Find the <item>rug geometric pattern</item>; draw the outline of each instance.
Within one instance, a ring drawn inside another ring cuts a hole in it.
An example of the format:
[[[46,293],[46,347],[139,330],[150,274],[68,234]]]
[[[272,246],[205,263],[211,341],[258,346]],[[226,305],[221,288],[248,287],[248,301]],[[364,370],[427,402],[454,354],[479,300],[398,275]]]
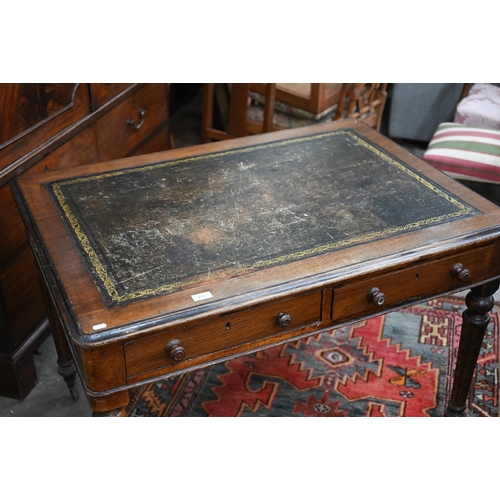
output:
[[[464,306],[464,298],[450,296],[429,301],[391,313],[235,359],[177,377],[148,384],[131,392],[131,401],[127,408],[128,416],[223,416],[372,417],[411,417],[442,416],[451,387],[450,373],[454,369]],[[473,382],[473,397],[469,399],[468,416],[498,416],[499,374],[499,308],[495,304],[483,343]]]

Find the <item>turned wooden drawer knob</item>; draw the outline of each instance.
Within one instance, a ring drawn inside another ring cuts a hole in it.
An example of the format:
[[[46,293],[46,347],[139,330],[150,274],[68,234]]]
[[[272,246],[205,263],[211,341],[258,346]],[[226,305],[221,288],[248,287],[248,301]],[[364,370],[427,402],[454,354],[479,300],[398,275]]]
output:
[[[464,268],[462,264],[458,263],[453,266],[451,273],[452,277],[457,277],[460,281],[467,282],[470,278],[470,272],[468,269]]]
[[[380,306],[384,304],[386,297],[384,293],[379,290],[379,288],[375,287],[369,291],[368,296],[368,300],[377,306]]]
[[[279,327],[283,328],[287,327],[291,324],[292,320],[291,315],[287,313],[280,312],[277,316],[277,323]]]
[[[183,346],[182,345],[180,340],[174,339],[167,343],[166,349],[169,356],[172,360],[177,361],[181,361],[185,356],[185,350]]]

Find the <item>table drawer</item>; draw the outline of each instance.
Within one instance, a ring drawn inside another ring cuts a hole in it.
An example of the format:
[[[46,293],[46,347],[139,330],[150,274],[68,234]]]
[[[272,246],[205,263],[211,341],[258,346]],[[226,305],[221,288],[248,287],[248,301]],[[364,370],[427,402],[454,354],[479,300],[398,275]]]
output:
[[[334,308],[333,318],[335,323],[354,318],[359,318],[412,302],[423,300],[428,297],[457,289],[471,283],[475,283],[490,278],[492,274],[493,244],[449,257],[440,258],[432,261],[413,265],[405,269],[385,274],[360,282],[335,289]],[[461,276],[451,271],[457,263],[468,271],[469,278],[465,272]]]
[[[179,370],[192,359],[253,341],[320,323],[321,319],[322,291],[312,293],[281,301],[268,305],[224,315],[210,321],[199,323],[187,328],[174,330],[126,343],[124,347],[127,375],[131,376],[175,365]],[[282,327],[278,323],[280,314],[290,315],[291,321],[287,325],[286,316],[280,316]],[[179,361],[174,360],[178,355]]]
[[[167,88],[165,84],[148,84],[110,112],[96,123],[101,160],[106,161],[124,157],[129,155],[160,128],[168,120]]]

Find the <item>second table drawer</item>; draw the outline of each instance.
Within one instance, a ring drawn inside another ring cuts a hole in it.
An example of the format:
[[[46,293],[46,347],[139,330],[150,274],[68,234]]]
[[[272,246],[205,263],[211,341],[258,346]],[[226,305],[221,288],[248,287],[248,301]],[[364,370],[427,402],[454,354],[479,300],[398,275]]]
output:
[[[335,290],[334,305],[334,319],[336,323],[355,318],[359,318],[416,301],[465,286],[469,283],[476,283],[492,276],[492,261],[494,246],[490,245],[452,256],[440,258],[433,261],[413,265],[405,269],[385,274],[363,281],[339,287]],[[451,271],[459,263],[468,273],[468,278],[465,273],[461,277]]]

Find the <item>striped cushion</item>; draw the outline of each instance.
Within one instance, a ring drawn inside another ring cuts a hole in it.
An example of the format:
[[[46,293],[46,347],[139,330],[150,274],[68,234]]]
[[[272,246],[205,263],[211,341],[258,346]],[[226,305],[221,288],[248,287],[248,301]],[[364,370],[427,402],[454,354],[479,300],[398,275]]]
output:
[[[426,162],[456,178],[483,182],[500,183],[500,130],[474,127],[453,123],[442,123],[438,127],[423,157]]]

